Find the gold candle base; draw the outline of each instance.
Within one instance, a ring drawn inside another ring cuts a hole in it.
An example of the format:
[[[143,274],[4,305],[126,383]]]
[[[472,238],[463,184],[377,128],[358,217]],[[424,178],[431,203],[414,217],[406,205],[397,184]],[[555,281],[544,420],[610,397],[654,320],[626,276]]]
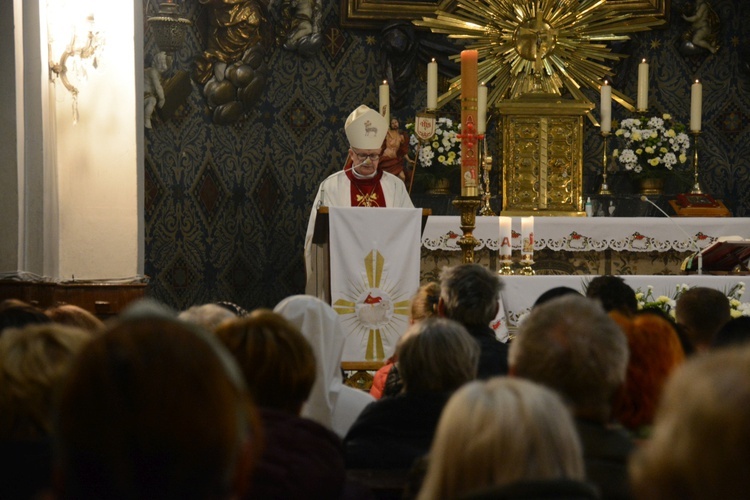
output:
[[[460,211],[461,229],[464,235],[458,240],[458,244],[462,249],[463,256],[462,263],[475,263],[474,249],[479,245],[479,241],[473,236],[473,231],[476,226],[476,212],[481,202],[478,196],[461,196],[453,200],[453,205]]]
[[[513,261],[509,259],[503,259],[502,256],[500,261],[501,267],[497,274],[507,276],[515,274],[512,268]]]
[[[518,274],[526,276],[532,276],[536,274],[532,267],[534,263],[533,258],[529,255],[525,255],[520,262],[522,267]]]

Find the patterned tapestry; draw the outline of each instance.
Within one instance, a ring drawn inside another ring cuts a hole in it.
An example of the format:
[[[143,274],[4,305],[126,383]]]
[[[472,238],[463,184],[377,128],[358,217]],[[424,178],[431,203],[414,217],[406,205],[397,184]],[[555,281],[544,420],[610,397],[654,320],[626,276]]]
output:
[[[339,0],[322,1],[323,48],[308,56],[275,45],[264,58],[269,71],[259,102],[232,125],[215,125],[201,86],[194,83],[186,102],[167,121],[155,117],[152,130],[145,130],[145,273],[151,277],[150,295],[178,309],[205,302],[228,300],[247,308],[272,307],[286,296],[304,291],[303,240],[312,201],[320,181],[343,166],[347,146],[342,127],[348,113],[361,103],[377,106],[377,87],[386,75],[380,30],[343,29],[339,21]],[[721,50],[714,56],[685,57],[678,52],[680,38],[690,25],[680,17],[686,3],[674,0],[668,28],[637,35],[616,50],[633,55],[615,67],[614,86],[634,97],[638,59],[647,57],[651,65],[651,102],[653,110],[669,112],[684,122],[688,121],[690,82],[697,76],[704,84],[704,131],[701,138],[701,182],[705,190],[726,203],[736,216],[750,216],[750,62],[747,49],[750,39],[750,7],[744,0],[711,0],[722,21]],[[185,45],[177,52],[166,78],[179,70],[191,73],[195,59],[205,50],[208,7],[195,0],[184,0],[182,16],[192,20]],[[601,176],[601,136],[586,124],[584,193],[597,191]],[[407,86],[405,104],[391,113],[406,122],[425,101],[425,86],[421,72]],[[156,14],[156,3],[144,0],[144,52],[148,59],[159,52],[146,19]],[[497,159],[501,156],[492,125],[489,139]],[[612,107],[615,119],[628,116],[617,104]],[[499,181],[495,173],[492,184],[497,188]],[[598,104],[596,93],[589,95]]]

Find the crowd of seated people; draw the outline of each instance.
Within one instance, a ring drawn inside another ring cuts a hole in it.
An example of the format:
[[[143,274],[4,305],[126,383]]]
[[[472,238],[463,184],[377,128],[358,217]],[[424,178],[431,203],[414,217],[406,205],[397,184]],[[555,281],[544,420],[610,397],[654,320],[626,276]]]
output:
[[[746,316],[729,320],[727,297],[709,288],[685,291],[677,305],[677,322],[635,310],[635,292],[617,277],[596,278],[584,296],[570,289],[553,289],[541,296],[508,345],[496,339],[489,325],[497,311],[503,280],[480,265],[466,264],[446,269],[439,282],[423,286],[413,300],[410,324],[385,370],[379,399],[345,384],[340,364],[345,338],[337,311],[313,296],[291,296],[271,309],[246,310],[227,303],[202,304],[179,313],[153,301],[141,301],[105,323],[80,307],[63,305],[43,310],[15,299],[0,302],[0,473],[0,499],[147,499],[294,498],[349,499],[391,498],[548,499],[690,499],[743,498],[750,487],[745,465],[750,459],[750,322]]]

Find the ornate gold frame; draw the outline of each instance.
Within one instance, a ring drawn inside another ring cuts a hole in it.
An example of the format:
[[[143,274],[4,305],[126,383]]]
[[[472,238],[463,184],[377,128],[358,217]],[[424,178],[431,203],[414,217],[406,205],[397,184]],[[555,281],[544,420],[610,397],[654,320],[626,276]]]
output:
[[[438,10],[452,11],[459,0],[341,0],[341,7],[340,18],[342,27],[359,28],[380,28],[384,23],[396,20],[410,20],[420,19],[426,15],[432,15]]]
[[[341,26],[351,28],[380,28],[384,23],[395,20],[413,20],[420,19],[426,15],[433,15],[438,10],[453,12],[458,0],[341,0],[340,14]],[[636,16],[651,16],[668,21],[669,17],[670,0],[608,0],[608,4],[614,5],[615,9],[633,13]]]
[[[670,0],[608,0],[607,3],[614,6],[614,9],[632,13],[636,16],[652,16],[659,19],[663,19],[667,22],[664,26],[668,23],[669,19]]]

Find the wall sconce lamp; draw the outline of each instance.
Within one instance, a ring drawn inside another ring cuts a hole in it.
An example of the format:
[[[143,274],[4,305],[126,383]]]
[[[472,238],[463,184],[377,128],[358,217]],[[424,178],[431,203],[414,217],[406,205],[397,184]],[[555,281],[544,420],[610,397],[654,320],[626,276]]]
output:
[[[52,44],[50,43],[49,65],[50,73],[50,78],[53,82],[58,76],[64,86],[73,95],[73,103],[74,123],[78,120],[77,98],[79,91],[78,87],[71,82],[70,74],[76,83],[86,81],[88,76],[87,71],[91,68],[96,69],[105,43],[102,33],[95,30],[93,13],[86,17],[86,27],[82,30],[88,33],[82,37],[78,36],[79,30],[74,28],[70,41],[60,56],[59,62],[55,62],[52,58]]]
[[[185,40],[188,27],[193,23],[189,20],[178,16],[179,5],[173,0],[168,0],[159,4],[158,16],[149,17],[147,21],[153,32],[159,50],[169,54],[174,52],[181,48]]]

